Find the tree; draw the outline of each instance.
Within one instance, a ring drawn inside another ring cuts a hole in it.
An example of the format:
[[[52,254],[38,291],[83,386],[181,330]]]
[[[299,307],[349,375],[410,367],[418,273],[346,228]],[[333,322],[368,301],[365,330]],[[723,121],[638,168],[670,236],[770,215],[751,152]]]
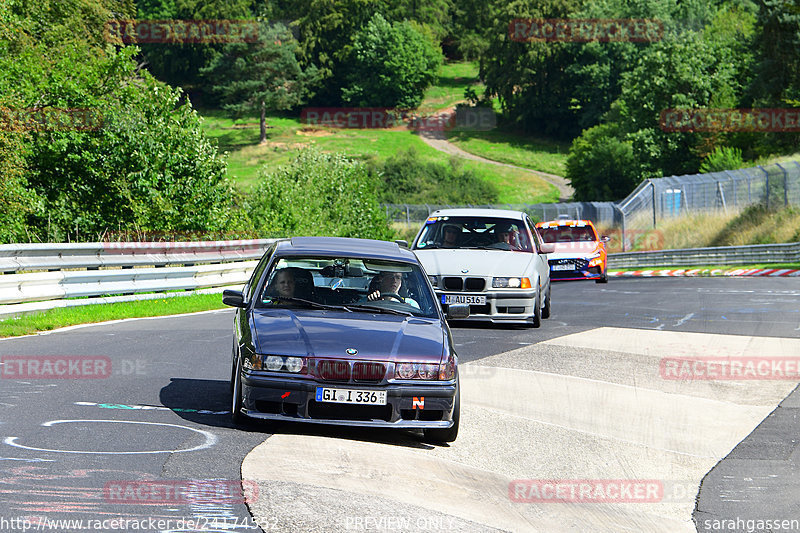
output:
[[[612,124],[603,124],[586,129],[573,143],[567,161],[567,177],[575,191],[574,196],[575,201],[615,201],[625,197],[639,183],[638,172],[631,142],[619,139],[618,127]]]
[[[362,30],[354,36],[350,57],[346,85],[342,90],[342,98],[345,102],[362,107],[397,107],[405,109],[414,109],[421,103],[425,90],[436,78],[436,74],[442,61],[441,51],[409,21],[390,23],[377,13]]]
[[[312,65],[303,70],[297,61],[298,43],[283,24],[269,25],[262,24],[259,29],[259,39],[253,43],[233,43],[225,45],[222,52],[216,55],[208,67],[202,70],[213,85],[215,90],[221,94],[224,108],[239,116],[249,112],[260,112],[260,143],[266,142],[266,110],[285,110],[302,104],[309,95],[310,87],[316,82],[318,75],[316,67]]]

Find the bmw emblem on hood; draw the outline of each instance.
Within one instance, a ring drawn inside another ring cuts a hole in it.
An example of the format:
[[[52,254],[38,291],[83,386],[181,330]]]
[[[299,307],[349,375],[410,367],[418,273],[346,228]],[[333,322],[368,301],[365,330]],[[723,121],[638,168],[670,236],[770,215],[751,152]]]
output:
[[[461,268],[461,273],[464,273],[465,274],[469,272],[469,269],[465,268],[463,268],[462,270]]]
[[[349,348],[345,350],[347,354],[352,356],[357,355],[358,351],[357,349],[353,348]]]

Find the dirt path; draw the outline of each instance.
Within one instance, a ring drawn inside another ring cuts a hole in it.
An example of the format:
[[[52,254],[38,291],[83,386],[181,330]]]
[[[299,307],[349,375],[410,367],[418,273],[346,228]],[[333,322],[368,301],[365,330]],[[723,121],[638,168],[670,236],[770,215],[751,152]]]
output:
[[[419,134],[422,140],[431,147],[439,151],[467,159],[495,165],[513,168],[532,173],[558,188],[559,192],[559,201],[569,201],[575,191],[564,177],[559,176],[509,164],[495,161],[464,151],[448,141],[444,131],[420,131]]]

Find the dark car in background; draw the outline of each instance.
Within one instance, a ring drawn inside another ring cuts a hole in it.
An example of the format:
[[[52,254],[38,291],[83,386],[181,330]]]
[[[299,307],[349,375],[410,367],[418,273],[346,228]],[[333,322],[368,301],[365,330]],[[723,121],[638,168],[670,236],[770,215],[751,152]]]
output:
[[[223,302],[236,308],[231,377],[232,414],[236,424],[251,419],[295,421],[339,425],[422,429],[429,441],[452,442],[457,436],[460,410],[457,357],[445,318],[417,257],[409,250],[391,242],[329,237],[299,237],[276,242],[267,250],[242,291],[224,291]],[[450,306],[449,317],[462,318],[468,316],[468,306]]]

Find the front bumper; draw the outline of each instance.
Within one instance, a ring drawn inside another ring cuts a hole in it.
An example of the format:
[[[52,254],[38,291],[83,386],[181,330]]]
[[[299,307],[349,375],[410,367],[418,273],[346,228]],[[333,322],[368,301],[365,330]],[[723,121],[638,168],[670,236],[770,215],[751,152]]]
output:
[[[457,386],[455,381],[431,384],[415,383],[390,383],[376,384],[320,382],[315,380],[290,379],[262,376],[251,372],[242,376],[243,411],[248,417],[269,420],[294,421],[332,425],[404,428],[448,428],[453,425],[452,414]],[[387,404],[383,406],[339,404],[316,401],[316,390],[319,386],[348,389],[386,391]]]
[[[437,300],[441,303],[443,295],[474,296],[486,296],[486,304],[480,305],[470,304],[470,313],[469,320],[497,323],[531,323],[535,314],[535,308],[536,290],[501,290],[478,292],[463,292],[442,290],[436,289]],[[448,304],[441,304],[443,311],[447,312]]]

